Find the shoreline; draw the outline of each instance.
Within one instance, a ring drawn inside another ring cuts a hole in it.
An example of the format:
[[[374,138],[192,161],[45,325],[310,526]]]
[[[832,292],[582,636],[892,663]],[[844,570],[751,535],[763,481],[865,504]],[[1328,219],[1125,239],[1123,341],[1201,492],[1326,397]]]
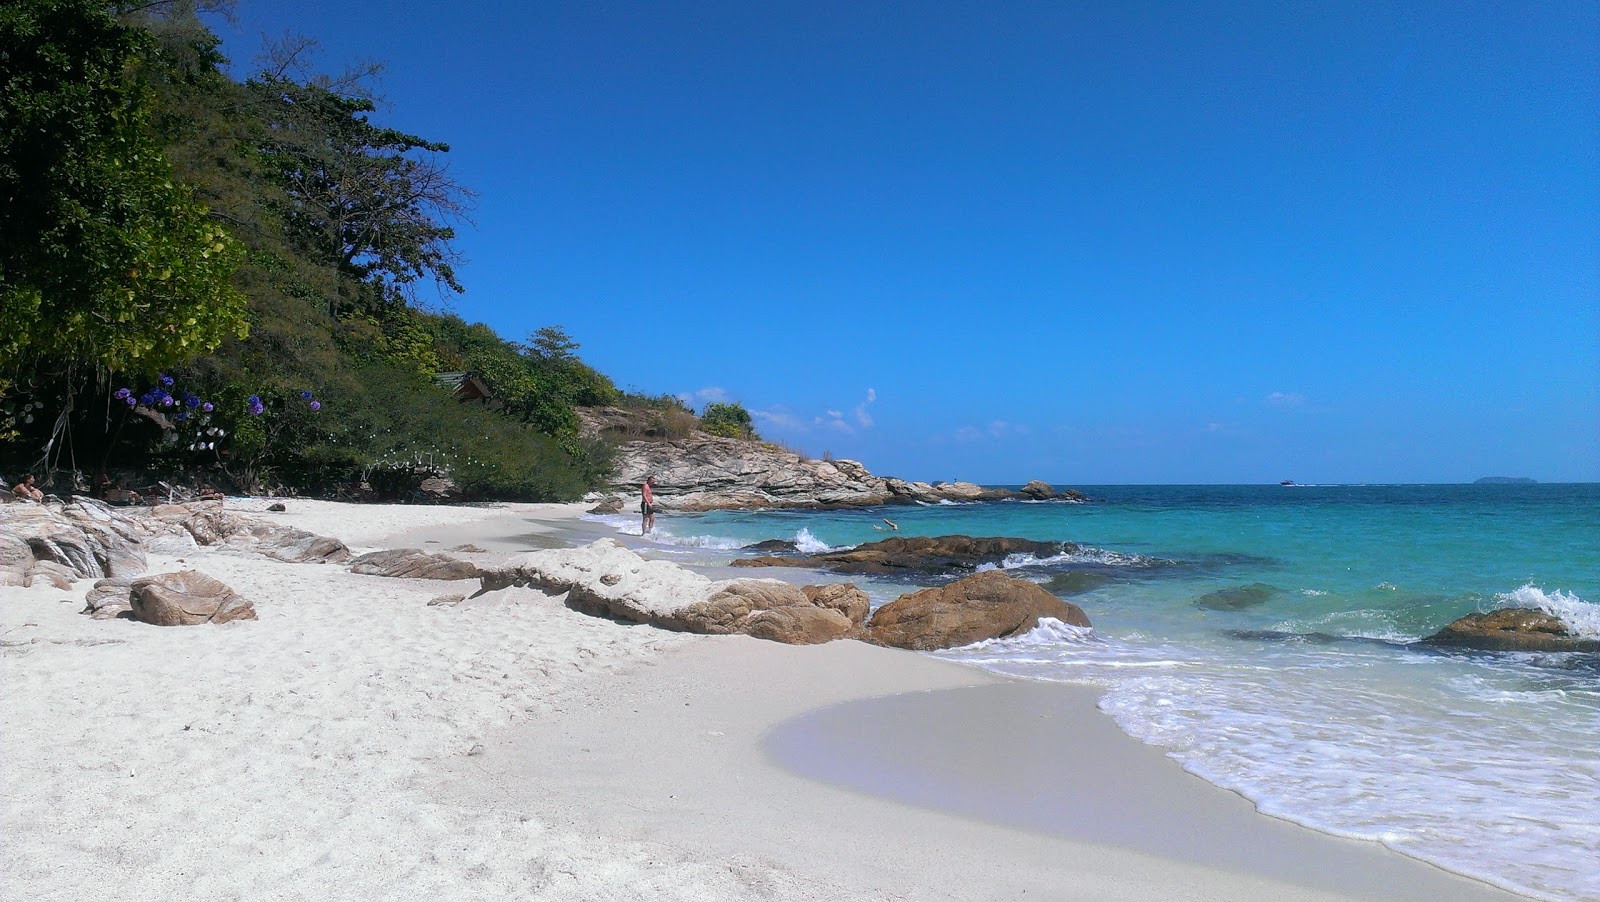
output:
[[[194,565],[258,601],[260,622],[172,629],[78,615],[87,582],[68,590],[0,588],[5,638],[4,827],[12,842],[0,886],[12,897],[70,897],[116,885],[115,898],[209,895],[315,897],[315,886],[368,900],[428,891],[446,898],[523,895],[538,898],[1011,898],[1018,894],[1115,899],[1521,898],[1378,846],[1316,832],[1257,812],[1248,801],[1190,775],[1160,751],[1120,732],[1089,687],[1025,683],[954,662],[851,642],[792,647],[738,636],[694,637],[587,617],[536,591],[508,589],[475,597],[455,608],[426,607],[428,598],[469,584],[359,576],[344,569],[200,551],[180,557],[151,556],[151,573]],[[996,706],[967,700],[997,693],[1054,698],[1073,729],[1048,738],[1123,775],[1127,761],[1140,762],[1123,784],[1133,834],[1110,829],[1100,808],[1079,833],[1004,822],[960,806],[984,775],[1018,773],[1015,735],[929,741],[916,729],[957,726]],[[480,562],[534,546],[616,537],[610,526],[580,519],[584,505],[382,506],[288,500],[281,521],[341,538],[356,548],[481,546]],[[867,795],[825,768],[872,774],[886,786],[917,777],[872,763],[896,759],[929,767],[952,798]],[[1277,835],[1278,858],[1242,859],[1175,842],[1175,830],[1192,821],[1233,825],[1249,848]],[[161,836],[158,853],[130,854],[128,836]],[[1160,819],[1163,805],[1190,812],[1183,823]],[[1377,896],[1367,874],[1391,875]],[[257,513],[256,502],[229,503],[230,509]]]

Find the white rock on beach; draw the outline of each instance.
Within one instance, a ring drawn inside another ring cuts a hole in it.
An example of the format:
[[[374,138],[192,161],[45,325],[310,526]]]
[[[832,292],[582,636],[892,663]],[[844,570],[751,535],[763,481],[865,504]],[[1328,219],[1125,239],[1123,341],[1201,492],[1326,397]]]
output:
[[[505,568],[484,573],[482,584],[487,591],[510,586],[531,586],[551,592],[566,592],[568,605],[587,613],[654,625],[671,630],[710,634],[746,633],[782,642],[813,643],[841,637],[853,627],[848,616],[813,602],[799,587],[774,579],[715,580],[668,562],[646,560],[612,539],[603,539],[581,547],[531,552],[512,559]],[[775,611],[788,612],[780,617],[760,616]]]

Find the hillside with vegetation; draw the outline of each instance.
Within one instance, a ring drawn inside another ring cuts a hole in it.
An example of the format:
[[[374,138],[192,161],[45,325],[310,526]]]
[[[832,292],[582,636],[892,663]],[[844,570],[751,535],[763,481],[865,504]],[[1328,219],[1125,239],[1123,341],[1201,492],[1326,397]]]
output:
[[[317,76],[308,67],[312,41],[291,39],[274,46],[251,77],[235,79],[194,2],[107,4],[93,0],[18,0],[0,14],[0,272],[0,474],[34,473],[61,494],[125,480],[336,496],[413,497],[425,480],[446,475],[461,497],[570,500],[602,481],[610,466],[607,441],[584,435],[578,408],[613,407],[679,424],[697,419],[674,398],[628,395],[578,357],[578,343],[556,325],[515,341],[446,311],[458,294],[456,229],[466,223],[476,196],[450,174],[447,143],[383,126],[363,71]],[[706,421],[719,434],[750,434],[748,414],[734,404]]]

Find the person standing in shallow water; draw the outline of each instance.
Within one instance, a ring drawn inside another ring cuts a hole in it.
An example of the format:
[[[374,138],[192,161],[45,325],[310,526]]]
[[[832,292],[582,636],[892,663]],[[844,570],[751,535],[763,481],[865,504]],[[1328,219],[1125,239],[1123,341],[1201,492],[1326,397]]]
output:
[[[642,486],[642,495],[641,510],[642,514],[641,535],[646,534],[653,530],[655,509],[653,489],[653,476],[647,476]]]

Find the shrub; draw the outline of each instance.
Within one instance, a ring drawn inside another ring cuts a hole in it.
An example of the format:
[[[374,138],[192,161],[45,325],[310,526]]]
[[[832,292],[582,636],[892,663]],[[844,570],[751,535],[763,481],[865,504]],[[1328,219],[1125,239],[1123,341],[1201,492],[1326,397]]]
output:
[[[700,429],[709,434],[728,438],[745,439],[755,438],[751,415],[739,403],[712,403],[706,407],[701,416]]]

